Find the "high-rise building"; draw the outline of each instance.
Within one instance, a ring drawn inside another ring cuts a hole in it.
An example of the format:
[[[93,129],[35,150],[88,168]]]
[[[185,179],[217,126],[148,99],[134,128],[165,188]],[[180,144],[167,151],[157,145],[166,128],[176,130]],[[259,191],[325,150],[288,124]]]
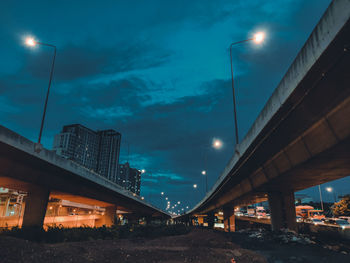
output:
[[[126,164],[120,164],[118,170],[118,176],[117,183],[123,187],[124,188],[138,195],[140,195],[141,177],[141,173],[138,169],[132,168],[130,166],[128,162],[124,163]]]
[[[64,126],[61,133],[56,135],[54,139],[53,149],[58,155],[74,161],[85,167],[94,171],[107,178],[112,181],[116,182],[118,173],[119,151],[120,153],[121,134],[113,130],[94,131],[78,124]]]

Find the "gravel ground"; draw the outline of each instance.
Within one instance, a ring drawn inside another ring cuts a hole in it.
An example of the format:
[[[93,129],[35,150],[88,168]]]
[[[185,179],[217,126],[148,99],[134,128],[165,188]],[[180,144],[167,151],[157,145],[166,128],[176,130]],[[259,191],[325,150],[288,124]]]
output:
[[[303,236],[287,231],[275,234],[270,232],[257,230],[226,233],[203,229],[194,229],[189,234],[151,239],[140,238],[136,239],[104,240],[50,244],[40,244],[10,237],[0,236],[0,263],[15,262],[36,262],[40,263],[73,262],[131,262],[135,263],[148,262],[165,262],[169,263],[182,262],[197,262],[214,263],[218,262],[237,263],[260,263],[272,262],[276,263],[289,262],[315,262],[320,263],[325,262],[350,263],[350,244],[338,244],[315,241],[313,237]]]
[[[297,262],[324,263],[350,263],[350,241],[345,240],[341,241],[328,238],[303,234],[297,234],[292,231],[283,231],[275,233],[261,229],[257,230],[244,230],[233,233],[226,234],[231,237],[232,242],[244,248],[248,248],[264,256],[268,262],[276,263],[289,262],[293,263]]]
[[[135,239],[103,240],[50,244],[39,244],[15,238],[0,236],[0,263],[36,262],[40,263],[73,262],[131,262],[135,263],[148,262],[165,262],[169,263],[182,262],[229,262],[227,263],[242,262],[263,263],[267,262],[264,257],[254,252],[241,248],[229,241],[230,238],[225,236],[220,232],[215,232],[210,230],[196,229],[186,235],[172,236],[153,239]]]

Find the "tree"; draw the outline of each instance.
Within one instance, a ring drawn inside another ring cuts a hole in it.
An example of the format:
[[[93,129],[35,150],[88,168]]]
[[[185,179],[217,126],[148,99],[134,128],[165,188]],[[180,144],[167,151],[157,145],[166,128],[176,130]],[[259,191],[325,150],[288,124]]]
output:
[[[350,195],[346,195],[338,202],[334,203],[334,204],[332,207],[332,211],[335,217],[336,216],[350,216]]]

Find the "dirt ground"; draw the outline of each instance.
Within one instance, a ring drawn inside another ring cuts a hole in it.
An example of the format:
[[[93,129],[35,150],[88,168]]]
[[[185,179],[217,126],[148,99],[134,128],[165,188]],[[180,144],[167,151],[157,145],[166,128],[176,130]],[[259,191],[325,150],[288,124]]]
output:
[[[151,239],[139,239],[101,240],[52,244],[39,244],[10,237],[0,236],[0,263],[15,262],[39,262],[51,263],[62,262],[131,262],[136,263],[147,262],[164,262],[168,263],[185,262],[200,262],[255,263],[272,262],[276,263],[289,262],[332,262],[341,263],[350,262],[350,247],[340,246],[336,249],[330,248],[312,241],[305,243],[303,238],[285,237],[277,238],[268,233],[252,232],[225,233],[206,229],[194,229],[189,234]]]

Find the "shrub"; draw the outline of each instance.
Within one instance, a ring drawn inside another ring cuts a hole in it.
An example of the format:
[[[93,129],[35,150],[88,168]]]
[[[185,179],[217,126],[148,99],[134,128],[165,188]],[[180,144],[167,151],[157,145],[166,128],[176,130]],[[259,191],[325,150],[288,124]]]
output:
[[[87,227],[65,228],[58,226],[49,227],[45,230],[37,227],[13,228],[10,230],[4,230],[1,235],[5,235],[37,242],[49,243],[70,242],[85,241],[89,240],[106,239],[131,238],[154,238],[164,236],[179,235],[188,233],[191,229],[183,225],[168,225],[170,226],[163,225],[159,226],[159,225],[126,225],[122,226],[102,227],[97,228]]]

